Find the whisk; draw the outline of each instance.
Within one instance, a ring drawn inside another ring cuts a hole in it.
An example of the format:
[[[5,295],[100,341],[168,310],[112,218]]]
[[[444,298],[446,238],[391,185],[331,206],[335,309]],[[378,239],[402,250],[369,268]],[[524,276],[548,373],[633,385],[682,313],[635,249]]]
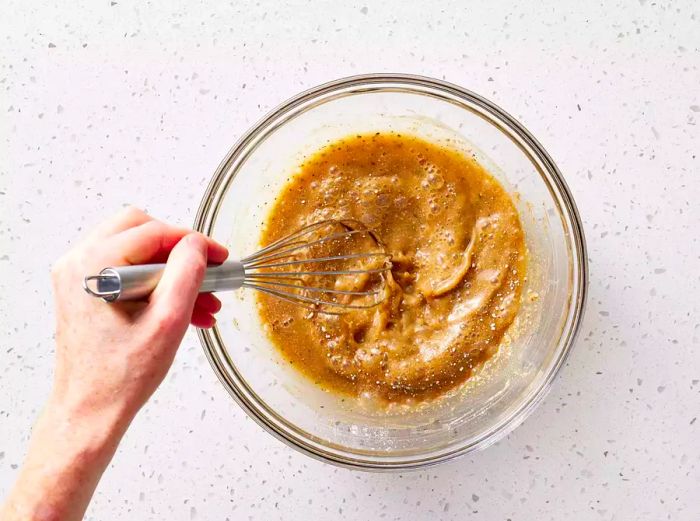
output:
[[[207,267],[200,293],[250,288],[321,313],[340,314],[355,309],[367,309],[377,305],[385,298],[387,273],[391,268],[391,260],[378,237],[359,221],[347,219],[321,221],[304,227],[272,243],[255,253],[237,261],[227,261],[220,265]],[[97,275],[86,276],[82,284],[85,291],[108,302],[144,299],[156,288],[166,264],[145,264],[105,268]]]

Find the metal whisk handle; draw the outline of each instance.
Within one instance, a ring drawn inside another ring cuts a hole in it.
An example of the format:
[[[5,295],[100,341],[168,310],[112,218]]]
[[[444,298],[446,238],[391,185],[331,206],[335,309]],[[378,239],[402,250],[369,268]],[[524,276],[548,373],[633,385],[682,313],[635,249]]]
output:
[[[156,288],[165,268],[165,264],[147,264],[105,268],[99,274],[85,277],[83,283],[83,288],[91,295],[102,298],[107,302],[130,300],[139,300],[145,298]],[[238,261],[228,261],[220,265],[208,267],[203,281],[199,291],[203,293],[224,290],[234,290],[242,287],[245,277],[244,264]]]

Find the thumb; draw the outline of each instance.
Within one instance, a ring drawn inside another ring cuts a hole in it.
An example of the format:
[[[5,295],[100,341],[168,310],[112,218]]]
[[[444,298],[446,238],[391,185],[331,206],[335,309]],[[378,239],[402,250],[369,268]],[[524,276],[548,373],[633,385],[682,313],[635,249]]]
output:
[[[177,322],[181,321],[185,326],[189,323],[201,283],[204,277],[207,264],[207,251],[208,245],[204,236],[198,233],[190,233],[182,238],[170,252],[164,272],[158,284],[151,297],[151,301],[154,308],[168,313]]]

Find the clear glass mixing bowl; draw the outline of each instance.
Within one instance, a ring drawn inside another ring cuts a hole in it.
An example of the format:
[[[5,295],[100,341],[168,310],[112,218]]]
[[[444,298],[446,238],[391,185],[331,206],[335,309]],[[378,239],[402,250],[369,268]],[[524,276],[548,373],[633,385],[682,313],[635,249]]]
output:
[[[220,294],[224,304],[216,328],[198,332],[204,349],[219,379],[242,408],[265,429],[298,450],[328,462],[364,469],[401,469],[425,467],[492,444],[520,424],[542,398],[567,357],[582,317],[587,285],[587,271],[584,235],[574,202],[561,174],[545,150],[521,124],[493,103],[460,87],[430,78],[402,75],[364,75],[338,80],[304,92],[276,108],[236,143],[218,168],[205,194],[194,227],[228,246],[234,259],[259,249],[260,228],[279,191],[305,157],[331,141],[351,134],[390,130],[414,134],[435,143],[448,143],[474,155],[513,195],[521,215],[530,255],[525,300],[509,342],[460,390],[436,402],[407,412],[378,413],[357,401],[322,391],[284,362],[263,331],[252,290]]]

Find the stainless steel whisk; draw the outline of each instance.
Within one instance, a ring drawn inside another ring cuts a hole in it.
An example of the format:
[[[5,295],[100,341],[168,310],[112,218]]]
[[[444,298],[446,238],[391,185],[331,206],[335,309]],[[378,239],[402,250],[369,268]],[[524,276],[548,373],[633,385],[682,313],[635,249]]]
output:
[[[255,253],[237,261],[227,261],[220,265],[207,268],[200,292],[210,292],[250,288],[322,313],[339,314],[355,309],[367,309],[375,306],[383,300],[386,286],[386,274],[391,268],[391,260],[378,237],[360,222],[353,220],[325,220],[302,228],[274,242]],[[97,275],[86,276],[82,284],[85,291],[108,302],[144,299],[156,288],[166,264],[147,264],[105,268]],[[338,289],[336,282],[342,276],[361,277],[373,277],[375,287],[355,289]],[[304,257],[314,250],[343,242],[351,250],[347,253],[322,255],[318,257]],[[362,264],[368,261],[374,261],[368,267]],[[309,280],[316,281],[316,285],[308,285]],[[360,266],[346,265],[356,261]],[[303,266],[314,265],[310,269]]]

